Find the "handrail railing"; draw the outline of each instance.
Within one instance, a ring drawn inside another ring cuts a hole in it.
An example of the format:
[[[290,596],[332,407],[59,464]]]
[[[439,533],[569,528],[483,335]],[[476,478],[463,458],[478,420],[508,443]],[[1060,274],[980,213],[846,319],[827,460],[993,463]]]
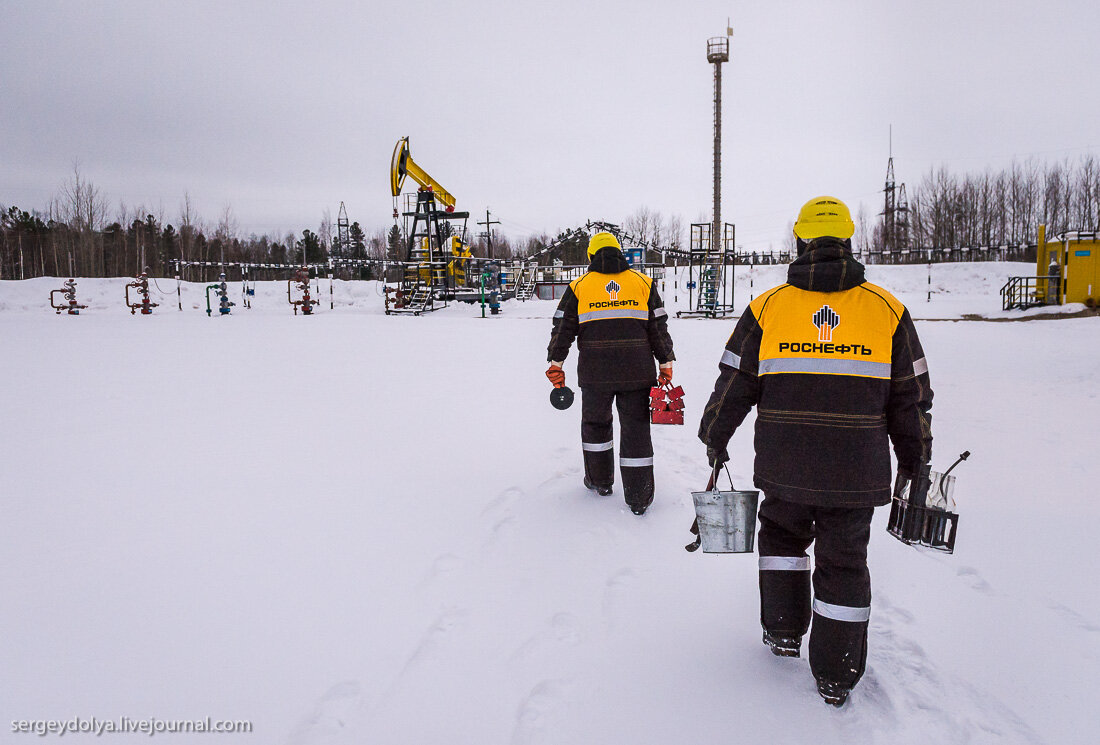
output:
[[[1060,304],[1060,275],[1043,275],[1030,277],[1024,276],[1010,277],[1000,290],[1003,310],[1022,309],[1039,306]]]

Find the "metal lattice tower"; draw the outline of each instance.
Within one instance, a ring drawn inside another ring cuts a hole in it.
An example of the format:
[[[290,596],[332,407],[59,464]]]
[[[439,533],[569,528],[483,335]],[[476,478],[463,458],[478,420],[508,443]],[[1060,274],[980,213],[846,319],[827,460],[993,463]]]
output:
[[[714,132],[713,155],[713,209],[710,235],[714,238],[721,236],[721,150],[722,98],[722,64],[729,61],[729,34],[725,37],[711,37],[707,43],[707,60],[714,65]]]
[[[896,189],[892,154],[889,158],[884,191],[885,198],[883,215],[883,236],[882,243],[883,253],[889,255],[895,250],[894,243],[896,206]]]
[[[727,36],[707,39],[707,59],[714,67],[713,211],[711,224],[693,224],[689,264],[689,310],[678,315],[718,318],[733,312],[733,291],[732,268],[726,269],[733,252],[734,237],[733,226],[722,222],[721,213],[722,72],[722,64],[729,61],[729,38],[732,33],[727,21]],[[690,290],[694,283],[698,271],[698,294],[693,304]]]
[[[905,184],[903,183],[898,186],[898,192],[896,209],[894,221],[895,229],[895,245],[899,251],[906,251],[909,247],[909,209]]]
[[[886,179],[884,187],[883,236],[883,253],[895,260],[903,250],[908,250],[909,224],[909,209],[904,184],[896,185],[892,155],[892,126],[890,136],[890,146]]]
[[[341,202],[338,214],[338,235],[337,239],[338,247],[337,255],[346,258],[351,255],[350,226],[344,203]]]

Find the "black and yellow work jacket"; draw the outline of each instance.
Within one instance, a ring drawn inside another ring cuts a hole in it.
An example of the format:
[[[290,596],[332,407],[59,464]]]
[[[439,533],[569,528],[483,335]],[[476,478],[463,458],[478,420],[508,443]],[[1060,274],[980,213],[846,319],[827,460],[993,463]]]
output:
[[[547,361],[564,362],[575,338],[578,342],[579,356],[577,368],[578,384],[581,388],[605,390],[634,390],[653,386],[656,380],[655,359],[662,364],[674,360],[673,344],[667,329],[667,314],[660,296],[650,277],[631,269],[621,251],[610,246],[596,252],[585,275],[570,283],[555,313]]]
[[[867,506],[888,504],[891,492],[889,446],[892,441],[899,468],[912,473],[930,457],[932,392],[925,358],[910,312],[888,292],[864,280],[864,269],[842,242],[832,239],[818,239],[789,267],[788,282],[757,297],[741,317],[719,363],[720,374],[701,421],[699,438],[709,446],[722,449],[753,406],[757,406],[754,482],[766,495],[789,501],[822,506]]]

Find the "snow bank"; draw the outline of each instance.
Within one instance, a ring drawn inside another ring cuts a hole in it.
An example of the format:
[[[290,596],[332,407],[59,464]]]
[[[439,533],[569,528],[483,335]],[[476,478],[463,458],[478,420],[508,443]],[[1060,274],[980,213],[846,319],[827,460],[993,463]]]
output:
[[[867,266],[867,279],[886,288],[908,306],[914,318],[959,318],[969,314],[993,317],[1010,316],[1002,312],[999,291],[1009,277],[1034,274],[1033,264],[1010,262],[938,264],[931,267],[931,284],[928,265],[897,266],[875,265]],[[382,286],[378,281],[329,281],[323,278],[313,283],[314,296],[322,301],[316,312],[384,313]],[[0,312],[38,313],[49,310],[49,290],[60,288],[63,278],[40,278],[22,281],[0,281]],[[91,307],[83,313],[130,313],[124,304],[125,286],[132,278],[77,279],[78,301]],[[152,301],[161,304],[154,312],[197,310],[205,312],[205,283],[177,282],[172,279],[158,279],[150,283]],[[786,266],[737,267],[735,274],[735,307],[738,313],[757,295],[785,281]],[[256,282],[256,296],[251,299],[253,313],[291,314],[285,281]],[[659,288],[671,311],[689,309],[687,268],[669,269]],[[554,308],[554,302],[534,301],[527,303],[509,303],[508,314],[518,317],[550,317]],[[460,303],[442,312],[457,316],[480,315],[480,307]],[[242,283],[229,282],[229,297],[239,308],[243,306]]]

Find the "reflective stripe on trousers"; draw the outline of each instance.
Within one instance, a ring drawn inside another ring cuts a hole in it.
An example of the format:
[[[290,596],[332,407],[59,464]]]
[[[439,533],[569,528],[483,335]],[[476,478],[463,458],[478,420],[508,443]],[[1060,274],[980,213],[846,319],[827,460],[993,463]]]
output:
[[[870,607],[854,607],[831,604],[827,603],[815,598],[813,602],[813,611],[818,614],[827,618],[839,621],[852,622],[865,622],[869,620],[870,612]]]
[[[612,485],[615,480],[613,446],[613,411],[617,410],[620,423],[620,435],[619,460],[625,501],[632,505],[649,505],[653,494],[653,452],[649,416],[649,389],[621,391],[606,391],[581,388],[582,413],[581,430],[586,475],[591,483],[600,486]]]
[[[757,542],[760,558],[761,622],[766,631],[787,636],[802,636],[809,630],[809,659],[811,671],[816,678],[854,686],[865,671],[868,622],[871,602],[870,579],[866,559],[873,508],[822,507],[790,502],[766,494],[759,510],[760,527]],[[809,558],[804,555],[812,543],[814,550],[812,585]]]
[[[761,556],[759,559],[759,569],[762,571],[810,571],[810,560],[808,556],[797,557],[777,556]]]
[[[594,443],[582,442],[582,450],[589,452],[600,452],[613,450],[614,444],[613,440],[608,442],[598,443]]]

